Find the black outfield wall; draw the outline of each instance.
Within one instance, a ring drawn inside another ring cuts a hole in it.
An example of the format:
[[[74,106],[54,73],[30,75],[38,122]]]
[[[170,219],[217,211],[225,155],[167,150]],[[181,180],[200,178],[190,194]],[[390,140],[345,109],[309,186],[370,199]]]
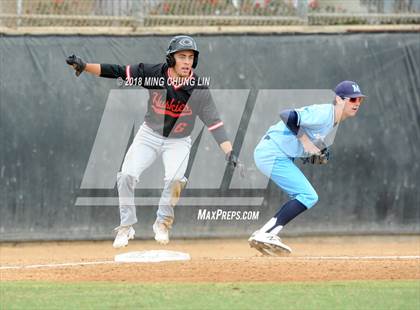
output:
[[[333,146],[332,160],[328,165],[320,167],[303,166],[303,170],[318,192],[320,199],[316,206],[288,225],[284,232],[289,234],[420,233],[420,171],[418,158],[420,150],[420,39],[417,33],[381,33],[375,34],[321,35],[278,35],[196,36],[200,50],[198,74],[211,77],[211,89],[222,90],[216,101],[231,138],[237,138],[236,146],[248,144],[240,153],[246,165],[249,186],[245,188],[206,187],[206,181],[212,178],[213,169],[199,168],[194,171],[195,185],[192,180],[185,196],[242,197],[263,196],[260,203],[233,205],[180,205],[176,207],[176,220],[173,237],[246,236],[268,220],[288,198],[271,183],[264,187],[255,188],[253,180],[262,177],[253,164],[252,149],[268,126],[278,120],[277,111],[284,106],[281,96],[272,96],[270,102],[258,101],[263,92],[279,89],[284,90],[331,89],[341,80],[350,79],[357,81],[367,97],[356,118],[344,122],[338,130]],[[169,37],[37,36],[1,36],[0,41],[0,225],[1,240],[93,239],[112,238],[112,229],[119,224],[118,206],[112,205],[75,205],[78,197],[116,197],[115,189],[80,188],[111,91],[120,89],[115,80],[101,79],[85,74],[77,78],[63,60],[73,52],[89,62],[129,64],[162,62]],[[198,211],[204,209],[230,211],[260,211],[258,220],[198,220]],[[139,223],[135,225],[138,237],[148,238],[152,236],[151,226],[154,220],[156,207],[143,203],[138,209]],[[148,180],[141,179],[137,193],[138,199],[148,196],[158,196],[160,188],[141,188]],[[223,164],[223,156],[211,138],[208,142],[215,151],[208,152],[208,161],[212,163],[214,155]],[[326,98],[315,97],[299,105],[325,103]],[[224,98],[223,90],[237,90],[238,96]],[[107,181],[115,185],[113,172]],[[161,181],[161,175],[155,175],[157,182]],[[124,136],[130,142],[133,136]],[[163,165],[158,159],[156,167]]]

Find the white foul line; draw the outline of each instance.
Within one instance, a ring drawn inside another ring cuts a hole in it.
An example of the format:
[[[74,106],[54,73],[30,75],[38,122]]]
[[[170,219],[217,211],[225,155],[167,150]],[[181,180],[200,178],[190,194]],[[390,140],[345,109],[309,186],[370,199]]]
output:
[[[420,259],[420,256],[298,256],[294,257],[292,256],[290,257],[280,257],[278,258],[294,260],[292,259],[305,260],[415,260]]]
[[[46,268],[52,268],[69,267],[80,266],[93,265],[114,264],[118,264],[114,261],[93,261],[95,262],[68,263],[48,264],[27,265],[13,266],[2,266],[1,265],[0,270],[15,269],[27,269]]]
[[[332,260],[345,260],[349,261],[366,260],[420,260],[420,256],[281,256],[277,257],[271,256],[265,256],[259,255],[261,256],[247,257],[241,257],[219,258],[208,258],[208,260],[247,260],[257,258],[266,258],[276,260],[327,260],[325,261]]]
[[[271,259],[290,260],[347,260],[351,261],[360,260],[420,260],[420,256],[291,256],[289,257],[266,257]],[[95,261],[93,262],[81,262],[50,264],[24,265],[16,266],[0,266],[0,270],[9,270],[13,269],[17,270],[22,269],[53,268],[72,267],[92,265],[119,264],[126,264],[113,261]],[[231,258],[205,258],[211,260],[245,260],[259,258],[263,257],[235,257]]]

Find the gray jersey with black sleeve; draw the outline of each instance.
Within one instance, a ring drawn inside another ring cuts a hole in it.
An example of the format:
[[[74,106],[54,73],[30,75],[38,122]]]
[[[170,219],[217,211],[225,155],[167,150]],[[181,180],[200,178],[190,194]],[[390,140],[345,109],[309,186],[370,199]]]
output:
[[[209,90],[207,86],[200,86],[193,82],[198,80],[198,77],[193,71],[183,85],[175,86],[171,83],[169,69],[166,63],[156,64],[146,64],[142,63],[134,65],[119,65],[101,64],[101,77],[112,78],[121,78],[129,82],[134,79],[141,82],[143,87],[149,90],[149,97],[145,121],[150,128],[165,137],[178,138],[185,137],[190,135],[194,127],[197,115],[202,120],[212,134],[218,144],[228,141],[225,129]],[[147,81],[161,81],[158,83],[147,83]]]

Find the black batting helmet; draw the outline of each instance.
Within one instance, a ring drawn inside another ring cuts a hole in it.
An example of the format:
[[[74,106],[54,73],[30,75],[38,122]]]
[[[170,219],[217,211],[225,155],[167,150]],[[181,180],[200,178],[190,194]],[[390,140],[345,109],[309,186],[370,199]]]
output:
[[[192,67],[196,68],[198,61],[199,50],[195,41],[192,37],[184,35],[180,35],[172,38],[169,44],[168,48],[166,52],[166,60],[169,67],[171,67],[175,66],[175,59],[173,55],[175,53],[179,51],[188,50],[192,50],[194,53],[194,59]]]

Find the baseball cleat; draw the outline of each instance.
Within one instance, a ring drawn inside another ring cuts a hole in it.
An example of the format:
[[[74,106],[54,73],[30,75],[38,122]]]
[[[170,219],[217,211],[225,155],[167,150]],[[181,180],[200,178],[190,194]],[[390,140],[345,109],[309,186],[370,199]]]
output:
[[[260,252],[261,254],[266,255],[268,254],[264,251],[264,250],[262,246],[263,245],[259,243],[254,241],[255,236],[259,233],[259,230],[258,230],[254,232],[248,240],[248,242],[251,248],[253,248]]]
[[[256,231],[251,236],[248,240],[250,247],[254,248],[264,255],[267,256],[281,256],[286,254],[290,254],[292,251],[290,247],[283,243],[277,235],[269,233],[264,233]]]
[[[182,190],[186,187],[187,183],[187,179],[185,177],[182,179],[173,181],[173,183],[171,187],[171,196],[170,203],[173,208],[178,202],[179,201]]]
[[[155,234],[155,240],[159,243],[165,245],[169,243],[169,228],[164,223],[158,222],[157,219],[153,225],[153,230]]]
[[[113,247],[115,248],[119,248],[127,246],[130,239],[134,239],[135,231],[132,226],[120,226],[118,227],[113,230],[117,232],[117,234],[113,243]]]

